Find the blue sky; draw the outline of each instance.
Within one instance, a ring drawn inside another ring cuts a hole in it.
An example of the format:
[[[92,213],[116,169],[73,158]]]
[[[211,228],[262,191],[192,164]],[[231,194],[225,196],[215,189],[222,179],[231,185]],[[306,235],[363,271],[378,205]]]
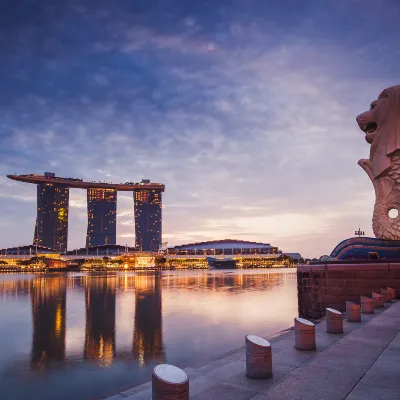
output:
[[[166,184],[163,213],[163,238],[172,245],[190,241],[232,238],[270,242],[285,251],[298,251],[309,257],[329,253],[338,242],[352,235],[358,224],[370,237],[374,195],[371,183],[356,161],[368,157],[369,147],[355,121],[357,114],[366,110],[382,89],[399,83],[400,47],[400,3],[396,0],[352,0],[302,1],[228,0],[99,1],[2,0],[0,11],[0,247],[30,243],[33,237],[36,203],[36,186],[9,181],[5,174],[54,172],[58,175],[116,182],[135,181],[145,178]],[[86,230],[86,196],[85,191],[71,190],[69,248],[84,246]],[[132,244],[134,240],[133,201],[129,194],[120,192],[118,203],[118,244]]]

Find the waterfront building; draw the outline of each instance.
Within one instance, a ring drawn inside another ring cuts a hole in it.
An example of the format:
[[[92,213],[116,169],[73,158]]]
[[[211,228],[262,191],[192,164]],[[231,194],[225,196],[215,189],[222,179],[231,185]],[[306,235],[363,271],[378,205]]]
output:
[[[278,255],[282,253],[278,248],[267,243],[256,242],[240,240],[225,239],[223,240],[219,240],[202,242],[192,243],[167,248],[167,255],[228,255],[230,256],[235,255],[274,254]]]
[[[111,244],[116,244],[116,222],[117,200],[117,189],[91,188],[87,189],[88,221],[86,242],[86,247],[97,246]]]
[[[37,185],[37,216],[33,244],[48,247],[61,252],[67,251],[68,231],[69,192],[68,186],[60,184],[56,184],[48,183],[41,183]]]
[[[143,188],[134,192],[134,203],[135,225],[135,245],[142,251],[158,252],[162,241],[161,237],[162,229],[162,189],[151,189]],[[143,180],[142,183],[148,183],[151,181]]]
[[[15,255],[18,256],[28,255],[26,256],[39,255],[54,258],[59,258],[60,253],[53,249],[43,246],[27,245],[25,246],[20,246],[0,249],[0,255],[9,256]]]
[[[118,184],[102,182],[85,182],[81,179],[58,177],[53,173],[47,172],[43,175],[36,174],[14,175],[7,175],[8,179],[29,183],[36,184],[38,192],[37,213],[37,219],[34,238],[34,244],[48,247],[60,252],[67,251],[68,227],[68,204],[70,188],[87,189],[88,209],[88,221],[86,247],[116,244],[116,213],[117,191],[133,192],[135,222],[136,244],[140,250],[157,252],[161,244],[162,215],[161,211],[162,205],[161,197],[166,185],[151,182],[147,179],[143,179],[140,183],[127,182]]]

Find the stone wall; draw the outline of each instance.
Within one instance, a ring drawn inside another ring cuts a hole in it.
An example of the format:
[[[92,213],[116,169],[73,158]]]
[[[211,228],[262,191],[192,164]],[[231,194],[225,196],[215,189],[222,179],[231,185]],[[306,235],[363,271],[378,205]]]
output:
[[[297,270],[298,300],[299,316],[306,318],[317,319],[325,316],[325,307],[330,307],[341,311],[345,311],[345,304],[346,300],[360,302],[360,295],[371,296],[372,291],[380,292],[380,288],[388,286],[395,288],[398,296],[400,295],[400,262],[391,262],[367,261],[362,263],[348,262],[336,262],[318,263],[307,265],[298,265]]]

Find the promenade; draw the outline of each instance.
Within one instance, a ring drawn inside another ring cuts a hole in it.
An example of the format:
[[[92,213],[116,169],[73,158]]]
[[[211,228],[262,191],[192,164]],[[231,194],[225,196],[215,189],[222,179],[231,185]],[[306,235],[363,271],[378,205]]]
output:
[[[385,304],[385,309],[375,309],[375,314],[371,315],[362,314],[362,323],[350,323],[344,321],[344,334],[329,334],[325,332],[325,320],[316,326],[317,346],[316,351],[299,351],[294,348],[294,333],[292,329],[282,332],[275,337],[267,339],[271,342],[273,354],[273,378],[266,380],[252,380],[245,377],[245,353],[244,346],[206,365],[194,367],[184,368],[190,379],[190,400],[197,400],[316,400],[369,400],[375,399],[396,400],[400,399],[400,301],[389,305]],[[110,397],[106,400],[151,400],[151,382],[144,384]],[[259,332],[249,332],[249,334],[259,334]]]

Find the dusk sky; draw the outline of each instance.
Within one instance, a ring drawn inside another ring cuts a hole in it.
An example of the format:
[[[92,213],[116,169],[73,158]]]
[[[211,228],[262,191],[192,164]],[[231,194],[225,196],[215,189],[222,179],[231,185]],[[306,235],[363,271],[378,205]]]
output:
[[[289,252],[299,252],[307,258],[329,254],[338,242],[352,236],[360,224],[367,236],[373,236],[371,225],[374,196],[372,183],[356,161],[369,156],[369,147],[355,121],[357,115],[366,110],[383,88],[400,83],[400,2],[396,0],[278,0],[139,0],[67,0],[1,0],[0,10],[0,248],[32,243],[36,213],[36,186],[12,181],[5,174],[55,172],[57,176],[112,182],[140,181],[144,177],[166,185],[163,201],[163,238],[169,245],[226,238],[263,241]],[[87,223],[85,190],[72,189],[70,193],[69,248],[84,247]],[[117,242],[134,245],[133,200],[131,194],[119,192]]]

